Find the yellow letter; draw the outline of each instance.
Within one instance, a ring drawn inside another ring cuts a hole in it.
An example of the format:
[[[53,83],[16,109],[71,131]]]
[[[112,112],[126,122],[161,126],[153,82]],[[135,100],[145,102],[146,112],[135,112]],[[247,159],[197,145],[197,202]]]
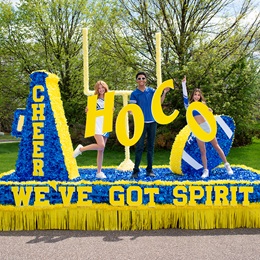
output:
[[[70,205],[71,200],[74,190],[75,192],[75,187],[73,186],[60,186],[59,185],[58,190],[61,194],[63,205],[66,206]]]
[[[249,206],[249,198],[248,194],[251,193],[253,193],[254,189],[253,187],[242,186],[240,187],[239,188],[239,192],[244,194],[243,205],[244,206]]]
[[[189,189],[190,194],[190,198],[189,205],[191,206],[195,206],[197,205],[196,200],[201,199],[204,195],[204,189],[200,186],[190,186]],[[200,193],[196,194],[196,191]]]
[[[33,113],[32,120],[34,121],[45,120],[44,112],[45,104],[43,103],[41,104],[34,104],[30,105],[32,106]],[[37,116],[38,115],[40,116]]]
[[[224,186],[214,186],[215,196],[215,200],[214,205],[217,206],[221,206],[221,205],[225,206],[229,205],[229,203],[227,199],[228,194],[229,192],[228,187]],[[222,205],[221,202],[221,198],[222,200]]]
[[[21,185],[18,193],[18,186],[13,186],[15,187],[11,187],[11,190],[13,194],[15,203],[15,206],[19,206],[23,205],[24,206],[28,206],[32,191],[32,187],[30,186],[22,187]]]
[[[44,134],[41,134],[41,128],[45,127],[44,126],[44,122],[34,122],[32,123],[33,127],[33,138],[34,140],[37,139],[43,140],[44,138]]]
[[[237,187],[235,186],[231,186],[230,189],[231,194],[231,198],[230,205],[233,206],[237,206],[237,196],[236,191],[237,193]]]
[[[124,188],[120,186],[112,186],[109,190],[109,203],[113,206],[124,206]],[[115,192],[118,192],[116,191],[121,192],[118,195],[118,200],[115,200]]]
[[[48,206],[50,205],[48,200],[45,200],[45,193],[49,193],[49,186],[40,186],[38,187],[34,187],[35,199],[34,206]]]
[[[154,207],[155,205],[154,198],[154,194],[159,194],[159,188],[144,188],[144,194],[149,194],[149,201],[147,205],[150,207]]]
[[[79,186],[77,187],[78,197],[77,206],[91,206],[92,204],[92,200],[85,200],[83,199],[88,199],[88,193],[91,193],[92,191],[92,186]]]
[[[131,146],[135,144],[139,139],[142,134],[144,126],[144,117],[143,113],[141,109],[138,105],[134,104],[129,104],[124,107],[121,110],[118,115],[116,122],[116,130],[117,138],[120,143],[125,146]],[[125,118],[127,111],[131,111],[133,115],[134,123],[134,136],[130,140],[128,134],[125,127]]]
[[[174,112],[170,115],[168,116],[164,114],[161,103],[161,96],[164,89],[168,87],[174,89],[174,87],[173,80],[171,79],[162,83],[157,89],[154,94],[152,101],[152,113],[155,120],[157,122],[160,124],[168,124],[175,120],[176,117],[178,116],[179,112],[178,110],[174,110]]]
[[[33,88],[33,101],[36,102],[40,103],[43,102],[44,98],[44,96],[42,95],[39,97],[37,97],[37,92],[38,90],[42,92],[44,91],[44,87],[41,85],[35,85]]]
[[[104,109],[98,110],[96,109],[97,103],[97,95],[91,96],[88,97],[88,108],[86,124],[85,137],[87,137],[94,136],[95,132],[96,121],[96,117],[102,116],[104,117],[103,126],[103,132],[111,132],[112,130],[113,117],[114,101],[114,92],[110,91],[112,92],[109,92],[105,93],[104,100],[105,102]]]
[[[187,122],[193,133],[196,137],[202,141],[207,142],[213,140],[216,135],[217,130],[217,126],[216,121],[212,113],[211,113],[206,105],[200,102],[194,102],[189,105],[187,110],[186,112],[186,116]],[[205,119],[208,123],[211,129],[210,133],[206,133],[199,125],[196,121],[192,113],[194,111],[192,110],[197,110]]]
[[[211,206],[213,205],[212,200],[212,186],[207,186],[205,187],[206,193],[206,198],[205,205],[210,206]]]
[[[141,205],[143,200],[142,196],[142,194],[143,196],[141,187],[137,186],[130,186],[127,190],[127,204],[130,206],[139,206]],[[133,191],[137,192],[137,201],[133,201],[132,198],[132,193]]]
[[[175,198],[176,198],[178,199],[173,199],[173,204],[177,206],[183,206],[187,204],[187,195],[185,194],[183,194],[187,192],[187,188],[184,186],[176,186],[173,190],[173,194]],[[179,191],[184,192],[184,193],[179,193]],[[177,200],[179,199],[183,199],[181,201]]]
[[[33,176],[44,176],[44,173],[43,169],[44,165],[44,161],[40,159],[33,159]]]
[[[45,153],[41,152],[41,148],[39,148],[44,146],[44,141],[37,141],[33,140],[33,152],[32,157],[35,158],[44,158],[44,154]]]

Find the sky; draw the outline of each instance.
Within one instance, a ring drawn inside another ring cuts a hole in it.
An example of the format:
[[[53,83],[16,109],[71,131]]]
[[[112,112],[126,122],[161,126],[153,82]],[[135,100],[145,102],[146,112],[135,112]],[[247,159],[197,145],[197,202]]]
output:
[[[11,0],[11,1],[14,5],[16,3],[20,1],[18,0]]]
[[[252,0],[253,4],[255,7],[252,11],[247,17],[244,21],[244,25],[246,26],[250,25],[251,22],[255,20],[253,19],[258,16],[260,12],[260,0]],[[237,14],[241,6],[244,1],[245,0],[234,0],[234,1],[230,7],[229,6],[230,10],[228,10],[232,13],[233,11],[236,15]],[[20,0],[7,0],[10,1],[15,7],[15,4],[19,3]],[[230,18],[232,19],[232,15]]]
[[[255,12],[260,11],[260,0],[252,0],[252,1],[255,5],[257,10],[253,11]],[[241,3],[245,0],[235,0],[233,4],[233,8],[237,9],[238,6],[241,6]],[[14,5],[20,1],[18,0],[8,0],[14,4],[12,5]]]
[[[258,13],[259,15],[260,9],[260,0],[252,0],[253,3],[256,8],[252,11],[248,17],[248,20],[245,22],[250,22],[250,20],[252,21],[254,17],[256,17]],[[239,8],[243,2],[245,0],[234,0],[234,2],[231,6],[230,4],[230,11],[233,12],[237,13],[239,9]],[[17,2],[18,4],[20,0],[7,0],[14,4],[15,5]]]

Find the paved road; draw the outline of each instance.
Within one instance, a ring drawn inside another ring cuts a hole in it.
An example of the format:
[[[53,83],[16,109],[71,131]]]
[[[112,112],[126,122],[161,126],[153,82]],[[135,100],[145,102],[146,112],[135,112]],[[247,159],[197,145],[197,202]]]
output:
[[[141,231],[64,231],[54,230],[40,231],[0,232],[0,259],[32,259],[36,260],[41,259],[58,259],[117,259],[124,260],[133,259],[150,260],[157,259],[170,260],[194,259],[198,260],[202,259],[217,260],[252,260],[260,259],[260,229],[241,229],[195,230],[167,229],[169,230]]]

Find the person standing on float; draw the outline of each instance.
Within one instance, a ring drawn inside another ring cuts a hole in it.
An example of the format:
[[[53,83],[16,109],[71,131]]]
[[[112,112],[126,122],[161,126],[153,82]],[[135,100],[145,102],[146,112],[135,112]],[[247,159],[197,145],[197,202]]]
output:
[[[133,171],[131,178],[137,178],[140,171],[139,166],[142,158],[142,154],[144,149],[144,142],[147,134],[147,143],[146,141],[147,149],[147,159],[146,176],[155,177],[153,170],[153,166],[154,148],[157,126],[157,124],[152,114],[152,109],[151,105],[153,96],[156,90],[152,88],[147,86],[146,87],[147,77],[145,72],[138,72],[136,75],[137,88],[131,93],[129,104],[137,104],[141,109],[144,115],[144,127],[143,132],[140,138],[136,144],[135,153],[135,163]],[[165,98],[166,94],[171,88],[166,88],[163,93],[161,97],[161,105]]]
[[[199,88],[195,88],[192,93],[189,101],[188,98],[186,84],[186,75],[182,81],[183,96],[184,104],[185,108],[187,109],[190,103],[195,102],[201,102],[205,104],[206,104],[206,102],[202,92]],[[209,172],[207,163],[207,159],[205,142],[201,141],[200,139],[196,138],[198,146],[200,150],[202,163],[204,168],[202,173],[201,178],[205,178],[209,177]],[[214,149],[215,149],[222,160],[228,174],[231,175],[233,174],[233,170],[231,169],[230,165],[227,161],[226,157],[222,149],[219,145],[217,140],[216,137],[214,139],[210,141]],[[210,131],[210,127],[207,122],[204,118],[197,110],[193,110],[193,115],[196,121],[205,132],[209,133]],[[209,109],[209,111],[213,112],[211,108],[207,108]]]
[[[86,146],[82,146],[80,143],[74,151],[73,156],[75,159],[77,156],[82,154],[82,152],[90,150],[97,150],[97,169],[96,178],[102,179],[106,178],[106,175],[102,172],[102,168],[104,152],[105,147],[109,134],[108,132],[104,133],[103,130],[103,125],[104,117],[100,116],[96,118],[95,134],[94,137],[96,141],[96,143],[90,144]],[[108,86],[104,81],[98,80],[100,81],[97,81],[94,87],[94,95],[98,95],[96,110],[100,110],[104,109],[104,103],[105,103],[104,99],[105,93],[109,91]],[[85,110],[86,114],[88,111],[88,107],[86,107]]]

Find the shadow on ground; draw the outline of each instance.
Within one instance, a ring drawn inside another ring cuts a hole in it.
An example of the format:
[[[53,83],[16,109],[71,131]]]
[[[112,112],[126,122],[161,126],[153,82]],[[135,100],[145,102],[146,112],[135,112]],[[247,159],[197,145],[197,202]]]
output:
[[[168,236],[173,237],[177,237],[205,236],[219,236],[256,235],[260,235],[260,229],[255,229],[242,228],[238,229],[223,229],[201,230],[191,230],[173,229],[169,229],[142,231],[86,231],[54,230],[45,230],[23,231],[5,231],[0,233],[0,237],[17,237],[15,236],[24,237],[34,237],[34,239],[28,241],[27,244],[33,244],[42,242],[47,243],[54,243],[71,238],[75,238],[77,237],[81,238],[86,237],[103,237],[103,241],[114,242],[124,240],[124,237],[130,238],[130,240],[135,240],[140,237],[158,236],[159,237]]]

